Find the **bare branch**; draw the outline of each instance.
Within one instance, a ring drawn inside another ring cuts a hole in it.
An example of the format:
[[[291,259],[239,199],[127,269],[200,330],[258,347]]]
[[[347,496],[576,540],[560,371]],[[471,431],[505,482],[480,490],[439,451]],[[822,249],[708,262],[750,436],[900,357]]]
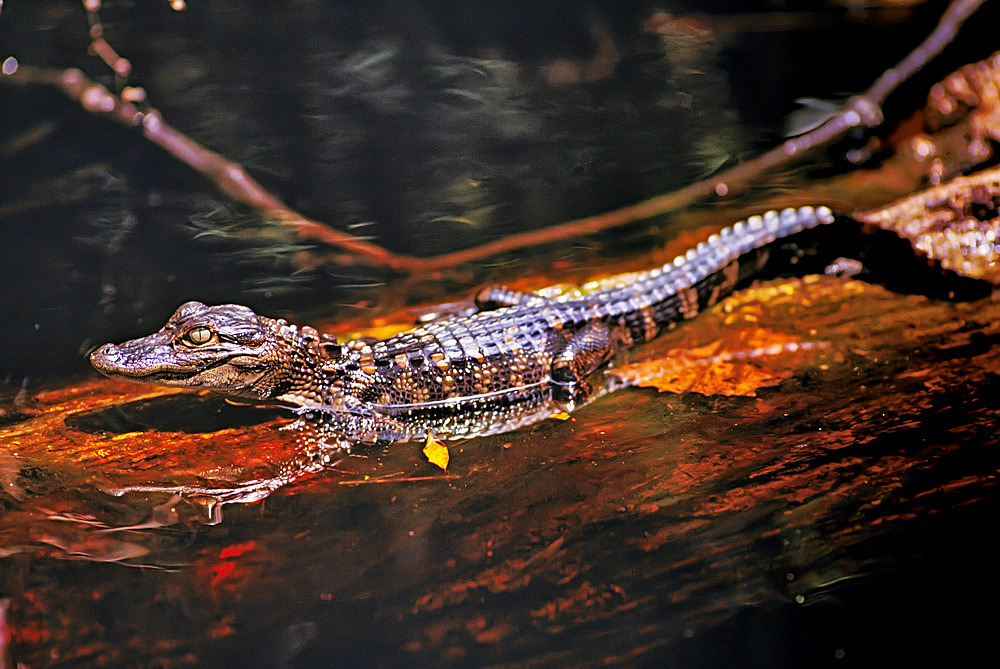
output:
[[[294,228],[300,237],[316,240],[341,249],[352,256],[355,261],[407,272],[418,271],[422,266],[418,259],[397,255],[378,246],[339,231],[297,213],[268,192],[239,165],[210,150],[167,124],[155,110],[143,110],[88,78],[78,68],[62,71],[46,68],[20,67],[6,79],[19,83],[43,84],[56,87],[89,112],[103,116],[128,127],[140,128],[146,138],[210,180],[225,194],[253,208],[262,214]]]
[[[609,212],[567,222],[540,230],[509,236],[495,242],[425,259],[422,268],[428,270],[440,269],[523,248],[560,241],[617,227],[673,211],[713,195],[720,197],[744,188],[755,179],[776,168],[800,159],[810,152],[838,140],[855,127],[874,127],[883,121],[881,106],[891,92],[935,57],[955,36],[963,22],[977,10],[985,0],[953,0],[941,17],[935,30],[896,66],[885,72],[866,92],[847,101],[843,109],[815,130],[790,140],[754,159],[678,190]]]

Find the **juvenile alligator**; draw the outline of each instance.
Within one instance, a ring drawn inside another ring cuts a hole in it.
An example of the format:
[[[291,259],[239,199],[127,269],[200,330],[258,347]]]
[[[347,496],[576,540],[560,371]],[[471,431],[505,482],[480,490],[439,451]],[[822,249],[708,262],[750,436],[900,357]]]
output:
[[[196,301],[182,305],[159,332],[117,345],[107,344],[92,353],[90,362],[102,374],[143,383],[209,389],[234,399],[291,406],[317,427],[326,446],[348,448],[352,442],[388,442],[423,438],[430,433],[442,438],[485,435],[508,431],[583,405],[605,390],[591,386],[592,375],[620,351],[649,340],[706,309],[754,277],[818,272],[838,257],[855,257],[899,288],[969,299],[990,293],[991,285],[944,270],[918,254],[895,233],[832,214],[829,209],[804,207],[752,217],[723,230],[672,262],[648,271],[615,276],[565,292],[518,293],[497,285],[480,291],[470,312],[444,317],[381,341],[363,339],[341,342],[314,329],[260,316],[243,305],[206,306]]]

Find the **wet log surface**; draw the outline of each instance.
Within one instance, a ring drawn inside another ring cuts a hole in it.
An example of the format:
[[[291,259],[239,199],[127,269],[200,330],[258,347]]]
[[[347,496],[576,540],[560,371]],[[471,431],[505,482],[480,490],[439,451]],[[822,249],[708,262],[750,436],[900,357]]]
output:
[[[854,280],[815,278],[765,283],[738,294],[689,325],[635,354],[644,360],[709,345],[718,351],[746,349],[746,332],[764,330],[816,345],[741,362],[780,380],[742,394],[725,395],[746,376],[738,368],[713,381],[716,393],[630,389],[611,395],[563,420],[454,446],[447,475],[423,459],[417,443],[352,454],[322,473],[305,476],[256,503],[223,504],[194,488],[222,488],[266,476],[296,449],[281,413],[226,405],[207,395],[153,391],[110,381],[87,381],[38,393],[3,428],[4,551],[22,589],[9,603],[18,657],[32,666],[54,662],[243,665],[263,657],[301,667],[336,657],[347,663],[597,664],[616,661],[705,665],[744,657],[782,666],[954,652],[942,634],[981,648],[983,625],[967,606],[998,593],[987,564],[1000,460],[996,434],[1000,412],[1000,304],[950,303],[897,294]],[[187,493],[119,491],[136,486],[188,486]],[[693,383],[711,367],[694,365]],[[912,636],[936,634],[918,647]]]

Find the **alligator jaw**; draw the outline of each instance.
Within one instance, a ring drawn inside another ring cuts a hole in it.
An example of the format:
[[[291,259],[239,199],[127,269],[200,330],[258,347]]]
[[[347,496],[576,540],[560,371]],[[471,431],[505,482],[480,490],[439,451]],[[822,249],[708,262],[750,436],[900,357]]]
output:
[[[181,385],[200,370],[170,364],[146,365],[139,365],[129,364],[129,358],[118,346],[109,343],[102,346],[91,353],[89,359],[92,366],[99,372],[108,377],[143,383],[171,385]]]

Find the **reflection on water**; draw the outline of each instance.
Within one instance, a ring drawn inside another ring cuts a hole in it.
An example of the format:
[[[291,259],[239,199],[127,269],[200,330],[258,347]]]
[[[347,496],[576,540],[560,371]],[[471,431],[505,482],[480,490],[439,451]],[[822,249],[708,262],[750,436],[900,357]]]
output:
[[[206,407],[206,401],[189,394],[180,394],[117,404],[103,409],[78,413],[66,418],[66,425],[72,429],[93,434],[106,433],[123,434],[144,430],[154,430],[164,432],[209,433],[240,425],[253,424],[273,419],[280,412],[229,404],[220,400],[213,402],[211,408]]]

